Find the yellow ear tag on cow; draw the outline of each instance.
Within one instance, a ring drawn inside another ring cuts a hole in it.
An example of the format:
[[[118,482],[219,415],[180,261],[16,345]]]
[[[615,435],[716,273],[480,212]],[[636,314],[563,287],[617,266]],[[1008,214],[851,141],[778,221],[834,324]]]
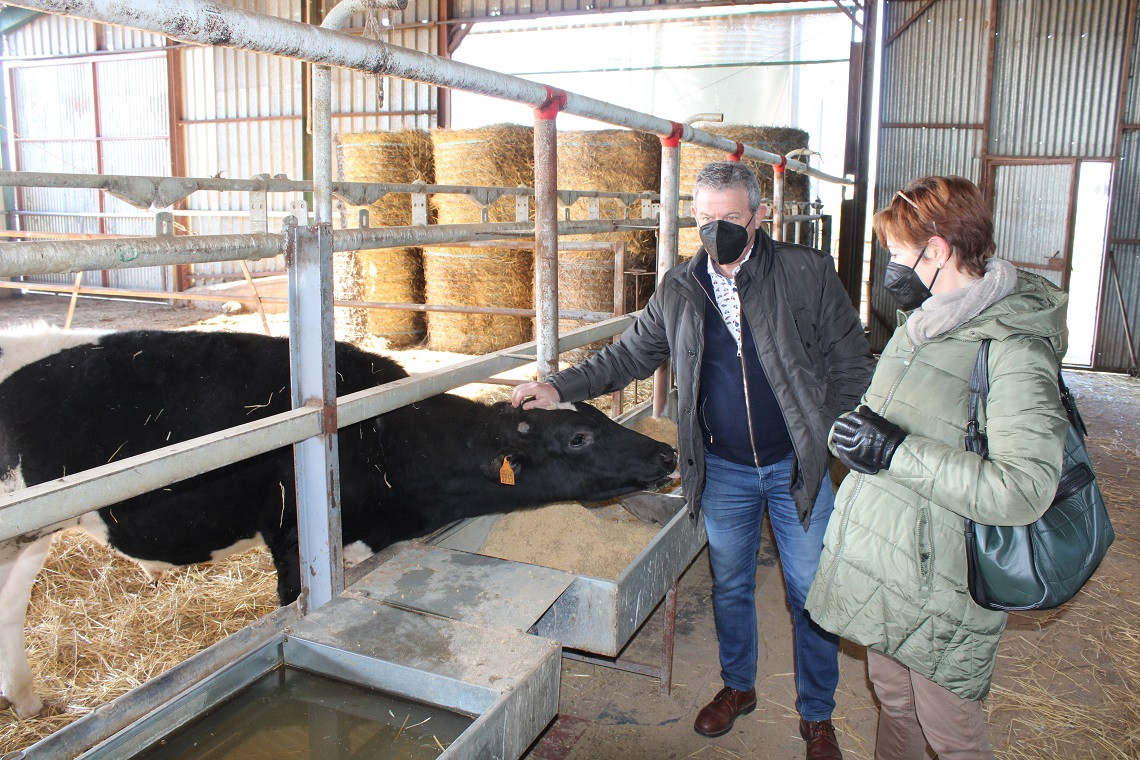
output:
[[[500,484],[515,486],[515,474],[507,457],[504,457],[502,465],[500,469]]]

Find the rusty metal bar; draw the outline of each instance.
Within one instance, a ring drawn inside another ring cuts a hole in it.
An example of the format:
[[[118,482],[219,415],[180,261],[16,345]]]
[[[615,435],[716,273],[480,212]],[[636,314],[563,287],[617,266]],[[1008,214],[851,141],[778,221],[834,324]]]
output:
[[[533,132],[534,148],[535,219],[534,300],[536,310],[535,331],[538,361],[538,378],[544,380],[558,370],[558,200],[557,175],[557,117],[560,99],[552,88],[550,102],[536,109]]]

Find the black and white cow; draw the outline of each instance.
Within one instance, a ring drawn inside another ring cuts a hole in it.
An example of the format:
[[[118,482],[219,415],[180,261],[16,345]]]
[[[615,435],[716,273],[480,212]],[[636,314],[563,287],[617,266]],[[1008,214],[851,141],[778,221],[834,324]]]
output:
[[[186,331],[172,332],[75,333],[43,329],[0,334],[0,469],[3,492],[39,483],[287,410],[290,404],[287,340],[249,334]],[[619,425],[586,404],[526,412],[501,402],[490,406],[444,393],[340,430],[339,445],[343,536],[346,557],[430,532],[457,519],[565,500],[598,500],[659,484],[677,464],[672,448]],[[213,561],[262,542],[268,546],[277,570],[279,602],[290,603],[300,591],[292,453],[289,448],[263,454],[0,544],[0,692],[22,717],[37,713],[42,705],[33,692],[22,637],[29,592],[55,532],[76,525],[152,573],[178,565]],[[336,345],[337,395],[359,391],[408,376],[396,362],[344,344]],[[499,473],[505,458],[514,474],[514,485],[503,484]]]

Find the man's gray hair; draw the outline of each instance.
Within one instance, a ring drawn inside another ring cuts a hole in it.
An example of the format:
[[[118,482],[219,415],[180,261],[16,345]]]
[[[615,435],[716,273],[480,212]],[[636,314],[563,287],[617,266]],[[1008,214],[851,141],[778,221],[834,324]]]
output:
[[[708,163],[701,169],[694,182],[693,193],[694,200],[699,190],[718,191],[733,189],[743,189],[747,192],[750,211],[755,212],[762,203],[762,196],[756,176],[747,166],[739,162],[729,161]]]

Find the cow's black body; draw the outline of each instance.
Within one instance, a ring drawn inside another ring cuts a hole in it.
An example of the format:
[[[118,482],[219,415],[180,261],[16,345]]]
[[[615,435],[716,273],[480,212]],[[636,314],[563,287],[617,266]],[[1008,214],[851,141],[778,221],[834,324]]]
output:
[[[426,533],[457,519],[566,499],[598,499],[652,485],[673,469],[671,449],[613,423],[594,409],[521,411],[504,404],[491,406],[443,394],[340,430],[341,495],[344,544],[363,541],[373,552],[397,540]],[[286,339],[234,333],[140,331],[106,334],[97,343],[69,348],[15,371],[0,384],[0,469],[21,467],[25,484],[32,485],[290,409],[288,345]],[[99,510],[110,546],[129,557],[178,565],[207,561],[236,544],[260,536],[272,552],[278,571],[281,602],[293,601],[299,591],[292,451],[282,448]],[[338,396],[408,376],[396,362],[340,343],[336,350]],[[502,456],[509,456],[517,473],[514,487],[499,483]],[[587,445],[572,446],[575,435],[591,439]]]

